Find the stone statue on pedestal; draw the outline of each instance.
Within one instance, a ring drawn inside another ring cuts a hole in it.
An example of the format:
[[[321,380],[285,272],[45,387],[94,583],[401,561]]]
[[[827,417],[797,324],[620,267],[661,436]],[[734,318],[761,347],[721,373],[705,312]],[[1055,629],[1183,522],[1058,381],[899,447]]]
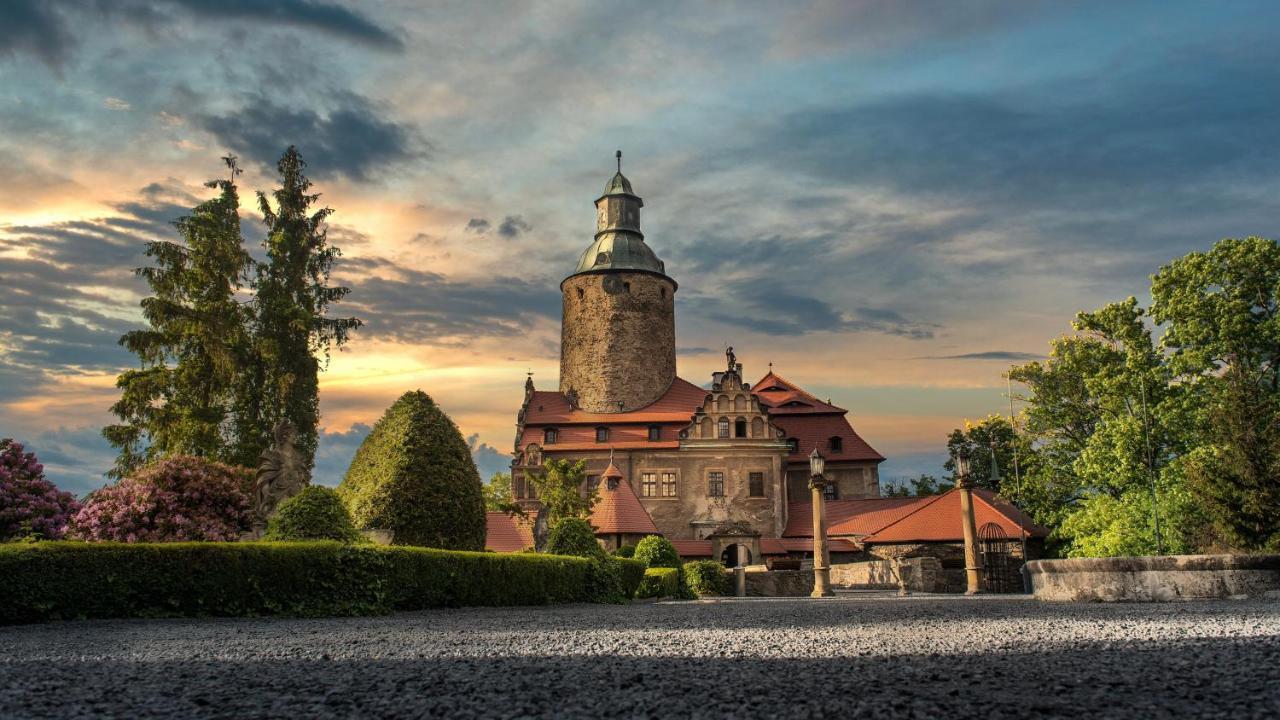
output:
[[[254,513],[255,534],[260,537],[266,527],[268,518],[283,501],[301,491],[309,482],[308,474],[297,445],[297,429],[289,419],[283,419],[275,426],[273,444],[261,453],[255,482]]]

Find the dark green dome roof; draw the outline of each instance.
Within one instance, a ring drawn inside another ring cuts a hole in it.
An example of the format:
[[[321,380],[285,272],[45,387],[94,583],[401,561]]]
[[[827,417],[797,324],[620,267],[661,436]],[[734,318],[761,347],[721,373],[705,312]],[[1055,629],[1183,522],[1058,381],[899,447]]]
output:
[[[600,235],[582,254],[573,275],[587,272],[611,270],[636,270],[665,274],[664,264],[638,234],[626,232],[608,232]]]
[[[603,194],[604,196],[619,194],[634,195],[630,181],[619,171],[609,180]]]

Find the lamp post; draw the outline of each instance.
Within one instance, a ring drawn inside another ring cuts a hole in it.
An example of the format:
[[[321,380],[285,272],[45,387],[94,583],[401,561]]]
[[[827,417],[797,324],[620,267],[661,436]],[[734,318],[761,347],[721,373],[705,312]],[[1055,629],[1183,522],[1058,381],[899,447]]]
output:
[[[967,586],[966,595],[975,595],[981,593],[980,569],[977,546],[976,529],[972,492],[974,483],[970,473],[968,456],[962,448],[957,454],[955,463],[956,473],[956,487],[960,494],[965,559],[966,581]]]
[[[810,597],[833,597],[830,585],[827,539],[827,528],[825,508],[825,495],[826,479],[823,473],[825,466],[825,460],[816,447],[809,456],[810,468],[810,484],[812,498],[814,537],[813,566],[815,578],[813,591]]]

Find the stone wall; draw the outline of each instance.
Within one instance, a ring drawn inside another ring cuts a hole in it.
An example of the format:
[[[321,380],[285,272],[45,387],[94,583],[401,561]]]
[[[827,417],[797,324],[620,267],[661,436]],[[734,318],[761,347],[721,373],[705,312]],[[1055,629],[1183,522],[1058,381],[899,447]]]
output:
[[[1048,601],[1102,602],[1148,602],[1240,597],[1259,597],[1270,592],[1280,591],[1280,555],[1194,555],[1190,556],[1091,558],[1056,560],[1033,560],[1027,564],[1035,598]]]
[[[871,561],[845,564],[832,564],[830,574],[831,581],[834,586],[843,587],[898,589],[899,583],[893,561]],[[939,560],[931,557],[917,557],[901,560],[901,571],[908,591],[932,593],[941,592],[944,585],[943,571]]]
[[[745,575],[747,597],[806,597],[812,594],[814,583],[814,575],[812,570],[767,571],[762,566],[747,568]]]
[[[828,461],[824,474],[828,480],[836,484],[838,499],[856,499],[880,497],[878,474],[878,468],[874,462],[838,463]],[[788,492],[791,502],[809,502],[811,495],[808,485],[809,479],[809,472],[807,464],[801,467],[792,467],[787,472]]]
[[[649,404],[666,392],[676,377],[674,307],[675,286],[669,279],[645,272],[610,272],[573,275],[562,283],[563,308],[560,377],[560,392],[575,391],[581,409],[592,412],[611,413],[634,410]]]

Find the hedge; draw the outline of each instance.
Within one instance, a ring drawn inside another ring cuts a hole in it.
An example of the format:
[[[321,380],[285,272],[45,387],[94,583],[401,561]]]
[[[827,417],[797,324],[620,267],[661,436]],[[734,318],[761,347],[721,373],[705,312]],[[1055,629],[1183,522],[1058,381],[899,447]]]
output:
[[[636,597],[645,576],[646,570],[644,563],[632,559],[617,557],[612,560],[618,566],[624,593],[628,599]]]
[[[690,594],[698,596],[722,596],[731,594],[732,584],[729,574],[721,563],[713,560],[700,560],[685,563],[683,567],[684,582]]]
[[[349,512],[336,492],[331,488],[315,485],[308,485],[297,494],[283,501],[269,521],[263,540],[276,541],[332,540],[351,543],[360,541],[363,537],[355,527]]]
[[[592,560],[526,553],[506,554],[318,542],[170,543],[148,544],[41,542],[0,544],[0,624],[83,618],[238,616],[288,615],[293,616],[362,615],[437,607],[530,605],[590,601]],[[623,577],[636,577],[628,562],[618,560]]]
[[[645,571],[643,580],[637,593],[638,598],[652,598],[677,597],[681,595],[680,570],[676,568],[649,568]]]

